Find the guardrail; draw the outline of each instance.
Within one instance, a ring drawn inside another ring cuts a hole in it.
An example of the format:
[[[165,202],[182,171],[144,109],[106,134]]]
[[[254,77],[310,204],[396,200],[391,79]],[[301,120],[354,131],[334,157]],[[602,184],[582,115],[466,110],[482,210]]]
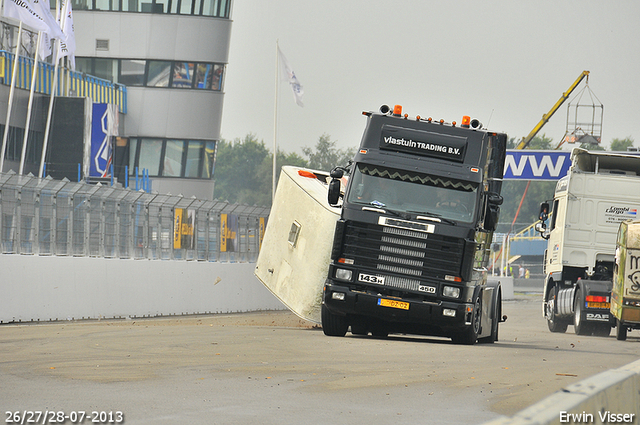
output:
[[[225,201],[209,201],[164,194],[152,193],[111,186],[93,185],[82,182],[18,175],[12,172],[0,174],[0,253],[48,256],[68,256],[131,259],[188,260],[227,262],[256,262],[261,238],[269,211],[266,207],[231,204]]]
[[[625,366],[600,373],[577,383],[571,385],[555,393],[543,400],[519,412],[512,417],[502,417],[485,423],[484,425],[546,425],[566,423],[583,423],[594,424],[625,423],[638,424],[640,417],[640,359]]]
[[[59,68],[56,87],[56,96],[66,96],[70,95],[90,98],[96,103],[111,103],[117,105],[121,113],[127,113],[127,91],[126,86],[64,68]],[[54,66],[48,63],[38,62],[38,68],[36,74],[35,92],[43,94],[51,94],[54,75]],[[30,90],[33,73],[34,60],[28,57],[18,56],[18,68],[16,78],[16,87],[21,89]],[[12,79],[12,72],[16,55],[0,49],[0,83],[10,86]]]

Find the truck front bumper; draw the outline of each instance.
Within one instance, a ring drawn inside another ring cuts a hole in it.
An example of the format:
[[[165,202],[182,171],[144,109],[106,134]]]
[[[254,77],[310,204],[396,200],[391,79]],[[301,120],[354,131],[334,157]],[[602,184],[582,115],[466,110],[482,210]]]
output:
[[[350,322],[362,320],[372,323],[379,322],[399,332],[405,331],[409,333],[449,336],[453,332],[461,331],[471,325],[471,318],[473,310],[473,304],[452,301],[422,302],[379,295],[364,292],[354,291],[348,287],[327,282],[324,288],[323,301],[326,308],[333,314],[345,315],[351,318]]]

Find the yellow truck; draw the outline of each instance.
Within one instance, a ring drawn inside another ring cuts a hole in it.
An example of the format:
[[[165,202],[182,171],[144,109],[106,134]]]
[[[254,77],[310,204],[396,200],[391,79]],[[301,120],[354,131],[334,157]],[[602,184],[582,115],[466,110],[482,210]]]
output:
[[[610,310],[616,321],[616,335],[618,340],[626,340],[628,330],[635,329],[640,329],[640,219],[626,221],[621,223],[618,232],[616,246],[613,286],[611,294],[611,303]]]

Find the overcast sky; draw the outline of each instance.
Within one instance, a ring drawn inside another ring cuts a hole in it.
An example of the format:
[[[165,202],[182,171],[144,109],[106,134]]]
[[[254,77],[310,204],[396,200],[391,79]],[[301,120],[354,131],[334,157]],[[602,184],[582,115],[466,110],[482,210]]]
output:
[[[464,114],[478,119],[491,130],[504,132],[517,139],[526,136],[584,70],[590,70],[589,87],[604,107],[602,132],[603,144],[607,146],[613,138],[633,137],[640,147],[640,0],[596,1],[530,1],[496,0],[492,1],[368,0],[233,0],[230,52],[224,87],[225,94],[221,135],[229,141],[253,132],[271,151],[273,143],[276,59],[276,41],[304,87],[304,108],[295,104],[289,84],[280,82],[278,109],[278,147],[284,151],[301,153],[302,146],[314,147],[320,136],[326,133],[342,148],[358,146],[365,123],[362,111],[377,110],[381,104],[400,104],[410,117],[420,116],[459,122]],[[558,143],[566,131],[567,101],[541,131]],[[580,104],[593,104],[586,90]],[[584,88],[584,81],[573,94]]]

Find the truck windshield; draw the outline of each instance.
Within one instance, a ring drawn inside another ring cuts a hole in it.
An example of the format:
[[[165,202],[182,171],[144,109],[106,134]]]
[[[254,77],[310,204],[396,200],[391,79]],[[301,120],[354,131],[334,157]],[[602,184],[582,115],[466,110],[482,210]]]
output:
[[[477,183],[418,173],[361,163],[354,170],[350,178],[350,187],[347,199],[347,203],[366,205],[402,212],[406,212],[470,223],[474,220],[474,214],[477,196]]]

